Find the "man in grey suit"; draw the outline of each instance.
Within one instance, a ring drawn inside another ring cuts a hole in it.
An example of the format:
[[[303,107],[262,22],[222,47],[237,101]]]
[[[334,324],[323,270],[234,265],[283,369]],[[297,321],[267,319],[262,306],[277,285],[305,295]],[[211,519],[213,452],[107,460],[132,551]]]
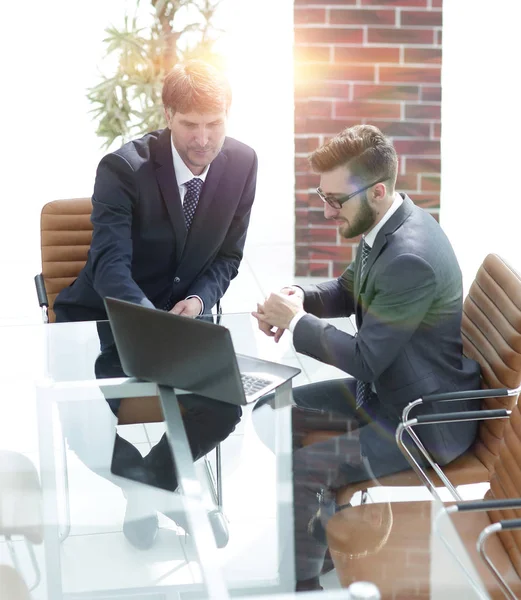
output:
[[[262,331],[278,340],[286,328],[292,332],[295,350],[345,371],[352,377],[295,388],[294,443],[295,538],[297,590],[320,589],[319,577],[326,549],[323,528],[327,513],[334,512],[333,491],[344,485],[405,470],[410,467],[396,446],[394,435],[404,406],[425,394],[480,388],[479,365],[463,356],[460,330],[462,314],[462,276],[450,242],[432,216],[413,204],[409,196],[395,192],[398,159],[393,145],[375,126],[358,125],[342,132],[311,154],[311,167],[322,176],[317,192],[324,203],[325,217],[337,222],[341,236],[350,239],[362,235],[355,260],[337,280],[302,288],[294,286],[270,295],[254,314]],[[471,423],[429,425],[417,431],[424,445],[441,465],[447,464],[468,449],[476,436],[477,424]],[[325,428],[345,432],[329,440],[302,448],[299,441],[306,431]],[[351,336],[329,324],[322,318],[345,317],[355,314],[358,333]],[[479,401],[451,402],[450,410],[479,409]],[[446,411],[448,406],[432,406],[427,411]],[[313,519],[322,499],[321,520]]]

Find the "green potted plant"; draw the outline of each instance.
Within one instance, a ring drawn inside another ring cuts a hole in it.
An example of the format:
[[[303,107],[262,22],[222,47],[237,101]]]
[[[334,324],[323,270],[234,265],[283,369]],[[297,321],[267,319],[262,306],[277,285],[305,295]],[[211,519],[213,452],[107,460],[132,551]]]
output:
[[[122,28],[111,26],[106,29],[107,36],[104,41],[107,46],[106,55],[117,55],[117,67],[112,75],[103,75],[100,82],[88,90],[87,97],[94,106],[93,111],[97,126],[96,134],[104,140],[103,147],[108,148],[117,140],[124,143],[149,131],[159,129],[165,126],[161,96],[163,77],[180,60],[200,58],[218,65],[220,59],[212,50],[218,31],[213,25],[215,13],[221,0],[151,0],[151,23],[141,27],[136,16],[130,18],[126,14]],[[140,1],[136,0],[136,9]]]

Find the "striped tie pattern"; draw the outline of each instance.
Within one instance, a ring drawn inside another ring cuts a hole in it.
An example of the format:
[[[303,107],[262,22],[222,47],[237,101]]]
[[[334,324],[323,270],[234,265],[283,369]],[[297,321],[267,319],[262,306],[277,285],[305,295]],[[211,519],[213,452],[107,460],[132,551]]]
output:
[[[369,396],[370,392],[370,383],[358,380],[356,388],[356,408],[357,410],[365,403]],[[367,263],[371,248],[365,241],[363,238],[361,245],[361,249],[362,253],[361,258],[360,281],[361,281],[365,273]]]

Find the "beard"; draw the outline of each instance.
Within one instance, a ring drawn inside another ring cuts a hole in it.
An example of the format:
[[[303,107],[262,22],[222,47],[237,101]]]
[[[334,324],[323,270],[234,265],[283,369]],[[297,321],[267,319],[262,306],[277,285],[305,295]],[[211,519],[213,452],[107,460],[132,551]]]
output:
[[[184,161],[188,166],[194,166],[200,168],[204,168],[208,166],[215,158],[221,149],[214,146],[212,147],[208,147],[204,149],[200,148],[188,148],[181,154],[180,154]],[[200,150],[205,150],[204,154],[196,154]]]
[[[171,133],[174,145],[181,158],[190,170],[198,169],[203,170],[217,157],[221,150],[225,140],[224,136],[220,139],[208,143],[204,148],[197,145],[187,145],[177,138],[174,132]],[[204,155],[196,153],[201,150],[205,151]]]
[[[371,207],[367,199],[367,191],[361,198],[360,208],[350,224],[346,223],[340,230],[340,234],[347,239],[351,239],[363,234],[372,228],[376,220],[376,213],[375,209]]]

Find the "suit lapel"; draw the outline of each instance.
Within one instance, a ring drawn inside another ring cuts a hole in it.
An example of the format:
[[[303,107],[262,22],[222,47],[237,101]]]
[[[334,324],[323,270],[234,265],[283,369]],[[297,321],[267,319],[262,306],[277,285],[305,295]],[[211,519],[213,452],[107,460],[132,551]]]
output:
[[[182,255],[187,236],[187,233],[178,186],[174,170],[170,139],[170,131],[167,127],[160,135],[156,149],[155,160],[156,176],[175,236],[176,249],[176,253],[179,258]]]
[[[200,235],[203,231],[208,231],[209,227],[205,221],[208,217],[209,212],[208,210],[211,204],[215,199],[218,186],[225,169],[227,161],[227,156],[221,151],[211,163],[205,182],[203,186],[194,217],[189,231],[185,249],[186,255],[194,245],[199,246],[204,236]]]
[[[410,214],[414,206],[413,202],[407,195],[403,195],[403,202],[393,215],[389,219],[378,233],[368,258],[365,271],[362,277],[360,273],[361,251],[361,244],[357,250],[357,260],[358,262],[357,269],[359,284],[356,290],[356,295],[357,303],[361,290],[364,285],[368,275],[376,260],[387,244],[387,236],[391,234],[399,228]]]
[[[367,259],[366,267],[363,276],[360,272],[360,278],[359,292],[363,287],[367,278],[368,274],[372,267],[375,261],[379,255],[385,247],[387,243],[386,235],[384,234],[382,229],[376,237],[375,241]],[[363,250],[360,248],[358,253],[361,255]]]

